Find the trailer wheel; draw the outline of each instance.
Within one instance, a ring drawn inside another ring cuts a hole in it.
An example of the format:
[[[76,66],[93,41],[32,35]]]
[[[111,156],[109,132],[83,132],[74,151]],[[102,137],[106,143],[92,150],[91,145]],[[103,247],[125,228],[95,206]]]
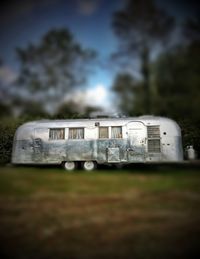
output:
[[[68,162],[64,162],[63,165],[65,169],[65,170],[69,171],[73,171],[76,167],[76,166],[75,162],[71,161],[66,161]]]
[[[95,169],[96,167],[96,163],[92,161],[85,161],[83,164],[83,169],[87,171],[91,171]]]

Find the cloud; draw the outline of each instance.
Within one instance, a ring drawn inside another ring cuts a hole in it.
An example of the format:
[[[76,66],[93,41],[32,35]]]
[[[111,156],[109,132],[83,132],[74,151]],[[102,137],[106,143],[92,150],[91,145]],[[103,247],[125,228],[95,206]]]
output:
[[[77,0],[77,4],[78,12],[83,15],[88,16],[94,14],[97,10],[99,8],[100,2],[99,0]]]
[[[73,103],[83,107],[86,106],[91,106],[105,108],[105,109],[109,107],[109,93],[107,89],[104,85],[100,84],[99,84],[94,87],[95,88],[90,88],[83,90],[79,89],[70,94],[67,95],[65,99],[65,101],[72,101]]]
[[[9,85],[13,83],[17,78],[17,74],[16,71],[14,71],[11,67],[7,66],[1,66],[0,69],[0,82],[4,85]]]

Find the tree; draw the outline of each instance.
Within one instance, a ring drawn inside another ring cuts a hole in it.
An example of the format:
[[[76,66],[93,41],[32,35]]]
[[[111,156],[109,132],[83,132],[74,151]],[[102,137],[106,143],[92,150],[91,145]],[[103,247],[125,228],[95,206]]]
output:
[[[58,108],[57,112],[54,116],[54,118],[59,119],[74,118],[88,118],[92,112],[100,112],[103,110],[99,107],[84,105],[84,106],[79,103],[75,102],[72,100],[69,101],[65,102]]]
[[[186,21],[183,28],[186,38],[186,43],[184,40],[183,44],[178,46],[167,53],[160,55],[155,63],[155,69],[156,85],[158,92],[158,99],[157,112],[166,114],[173,117],[178,119],[182,117],[184,118],[186,114],[193,122],[200,122],[199,110],[200,96],[199,88],[200,82],[200,76],[199,78],[200,69],[200,19],[194,19]]]
[[[117,75],[113,83],[112,90],[116,93],[118,98],[116,102],[120,110],[124,113],[131,116],[132,115],[138,115],[142,113],[140,109],[141,106],[142,108],[143,101],[142,103],[143,94],[142,90],[141,83],[134,79],[134,78],[131,74],[127,73],[122,73]]]
[[[3,119],[1,118],[11,117],[12,116],[12,112],[11,108],[8,104],[2,103],[0,103],[0,118]]]
[[[199,89],[200,83],[200,45],[199,46],[196,41],[189,45],[180,47],[180,46],[169,53],[164,54],[158,58],[155,65],[156,79],[156,84],[158,93],[157,97],[155,114],[162,115],[173,118],[179,123],[183,131],[183,142],[185,146],[190,145],[194,145],[195,149],[200,153],[200,117],[199,113],[200,93]]]
[[[121,49],[119,53],[124,56],[126,55],[131,63],[131,59],[135,61],[134,57],[137,56],[139,57],[141,64],[141,73],[143,81],[144,93],[144,105],[146,114],[151,112],[150,94],[150,77],[151,73],[150,68],[151,57],[152,52],[156,51],[156,47],[162,42],[166,42],[166,40],[173,28],[174,24],[174,19],[165,12],[156,6],[153,0],[128,0],[125,6],[122,10],[115,12],[113,18],[113,28],[121,43],[120,48]]]
[[[157,113],[177,118],[185,117],[186,113],[191,119],[198,120],[199,116],[198,109],[199,109],[200,95],[199,89],[200,81],[199,75],[200,61],[199,57],[200,55],[200,48],[195,48],[192,45],[187,47],[182,47],[176,48],[173,52],[163,55],[157,60],[156,65],[156,84],[158,91]]]
[[[200,43],[200,18],[198,17],[194,17],[187,19],[187,20],[183,25],[183,33],[187,41],[190,43],[192,42],[192,43],[196,42]]]
[[[3,96],[2,97],[3,93],[3,89],[4,91],[3,87],[3,83],[1,77],[1,72],[0,74],[0,100],[1,100]],[[3,61],[0,57],[0,72],[1,70],[1,69],[3,65]]]
[[[46,119],[51,116],[49,114],[45,111],[43,107],[40,103],[32,101],[26,102],[24,100],[23,104],[23,108],[20,112],[20,117],[23,118],[31,120],[40,119]]]
[[[12,109],[10,104],[9,95],[9,90],[8,85],[6,85],[2,76],[5,72],[4,71],[4,63],[2,59],[0,57],[0,118],[12,117]]]
[[[74,39],[69,30],[65,29],[53,29],[44,36],[38,44],[30,44],[26,49],[18,48],[17,51],[18,58],[20,62],[20,74],[18,80],[18,88],[21,95],[27,100],[31,99],[38,103],[52,112],[57,108],[67,93],[73,88],[84,84],[86,80],[86,76],[89,70],[89,64],[95,57],[95,52],[89,49],[85,49],[78,43]]]

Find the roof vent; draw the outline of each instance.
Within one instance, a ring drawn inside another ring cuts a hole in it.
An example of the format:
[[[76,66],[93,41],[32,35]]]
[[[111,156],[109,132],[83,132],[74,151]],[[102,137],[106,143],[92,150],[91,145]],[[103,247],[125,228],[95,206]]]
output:
[[[156,116],[152,115],[141,115],[143,116],[139,116],[139,118],[146,119],[150,119]]]
[[[93,112],[91,113],[90,113],[89,117],[92,118],[117,118],[126,117],[124,116],[123,115],[119,113],[103,112]]]

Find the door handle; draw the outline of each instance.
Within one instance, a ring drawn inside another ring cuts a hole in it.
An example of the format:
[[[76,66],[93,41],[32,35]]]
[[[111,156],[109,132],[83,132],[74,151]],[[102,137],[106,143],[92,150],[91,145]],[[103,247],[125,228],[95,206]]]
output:
[[[127,148],[127,151],[134,151],[134,149],[132,148]]]

